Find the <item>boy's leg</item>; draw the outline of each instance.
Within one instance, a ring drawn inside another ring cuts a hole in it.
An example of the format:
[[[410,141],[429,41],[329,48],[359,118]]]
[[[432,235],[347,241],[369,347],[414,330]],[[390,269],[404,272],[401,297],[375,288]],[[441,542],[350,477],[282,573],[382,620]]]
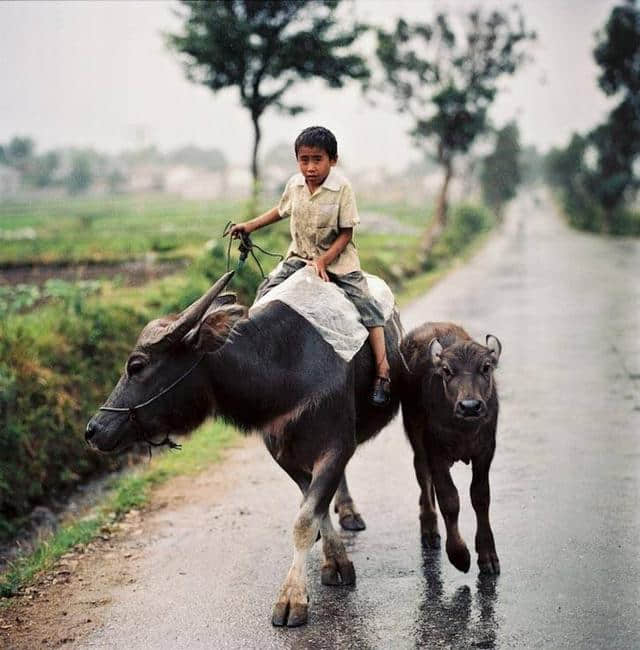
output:
[[[343,275],[330,274],[332,281],[342,288],[357,309],[365,326],[369,331],[369,339],[375,359],[376,370],[370,400],[374,405],[385,406],[390,400],[390,381],[389,376],[390,370],[387,358],[384,334],[384,316],[380,307],[374,298],[370,294],[366,280],[361,271],[357,271]]]
[[[387,358],[383,327],[373,327],[369,329],[369,340],[374,354],[376,366],[376,373],[378,377],[389,378],[390,372],[390,367]]]
[[[285,260],[283,261],[280,269],[275,273],[270,274],[259,286],[257,290],[254,302],[256,302],[274,288],[300,269],[306,266],[305,261],[294,259],[292,260]]]

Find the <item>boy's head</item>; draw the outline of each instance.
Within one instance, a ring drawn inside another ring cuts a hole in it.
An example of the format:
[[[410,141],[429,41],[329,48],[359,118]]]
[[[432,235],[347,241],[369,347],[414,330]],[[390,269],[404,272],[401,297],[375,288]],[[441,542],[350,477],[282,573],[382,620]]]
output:
[[[300,133],[295,142],[294,147],[299,169],[310,186],[318,185],[324,182],[332,166],[335,166],[338,157],[337,152],[337,142],[335,137],[328,129],[316,126],[307,128]]]
[[[312,126],[303,130],[296,139],[294,147],[296,158],[298,160],[300,149],[303,147],[315,148],[325,151],[330,161],[336,162],[338,157],[337,148],[337,142],[335,137],[331,131],[323,127],[317,126]]]

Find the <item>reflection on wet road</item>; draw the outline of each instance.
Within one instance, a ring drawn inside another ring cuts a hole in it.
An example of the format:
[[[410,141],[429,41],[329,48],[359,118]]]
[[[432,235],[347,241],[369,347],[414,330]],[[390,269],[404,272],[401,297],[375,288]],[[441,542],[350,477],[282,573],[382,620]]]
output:
[[[82,644],[87,647],[222,648],[501,648],[505,647],[594,648],[640,648],[640,367],[640,243],[599,238],[572,232],[562,225],[549,205],[524,198],[516,204],[504,229],[468,266],[459,270],[402,313],[407,330],[425,320],[455,320],[480,340],[489,332],[498,336],[504,345],[498,377],[501,396],[498,448],[491,474],[492,522],[503,573],[498,579],[480,579],[474,559],[470,573],[460,574],[441,553],[422,551],[419,534],[418,497],[410,450],[399,419],[356,454],[349,467],[350,487],[368,525],[366,532],[343,534],[357,571],[357,586],[343,589],[320,586],[320,545],[313,549],[309,570],[311,605],[309,626],[298,629],[273,629],[269,623],[271,605],[290,562],[290,528],[299,498],[295,488],[256,441],[237,452],[232,460],[234,482],[220,501],[197,502],[157,515],[156,533],[138,570],[136,589],[124,585],[114,592],[108,623]],[[476,522],[468,495],[470,468],[461,465],[453,470],[461,497],[461,533],[472,548]]]

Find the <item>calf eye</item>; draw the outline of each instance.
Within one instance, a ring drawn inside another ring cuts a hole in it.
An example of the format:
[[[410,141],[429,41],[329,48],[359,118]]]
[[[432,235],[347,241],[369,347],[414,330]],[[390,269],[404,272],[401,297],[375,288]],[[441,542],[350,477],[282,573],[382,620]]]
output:
[[[146,360],[138,355],[137,357],[133,357],[128,361],[127,366],[127,375],[131,376],[139,372],[144,368],[146,364]]]

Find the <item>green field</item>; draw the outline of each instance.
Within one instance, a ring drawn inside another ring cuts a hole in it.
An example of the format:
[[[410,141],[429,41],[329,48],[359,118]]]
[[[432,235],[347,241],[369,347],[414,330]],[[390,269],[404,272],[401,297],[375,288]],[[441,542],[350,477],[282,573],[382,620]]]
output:
[[[0,202],[0,268],[19,265],[117,262],[143,258],[151,253],[157,260],[178,259],[192,259],[198,255],[206,242],[219,237],[227,221],[239,222],[248,218],[246,201],[187,200],[169,195],[144,195],[140,196],[116,196],[96,198],[71,198],[25,202]],[[397,205],[377,205],[363,201],[361,205],[362,210],[382,211],[408,223],[416,223],[417,207]],[[261,208],[265,210],[276,201],[275,197],[272,202],[264,202]]]

